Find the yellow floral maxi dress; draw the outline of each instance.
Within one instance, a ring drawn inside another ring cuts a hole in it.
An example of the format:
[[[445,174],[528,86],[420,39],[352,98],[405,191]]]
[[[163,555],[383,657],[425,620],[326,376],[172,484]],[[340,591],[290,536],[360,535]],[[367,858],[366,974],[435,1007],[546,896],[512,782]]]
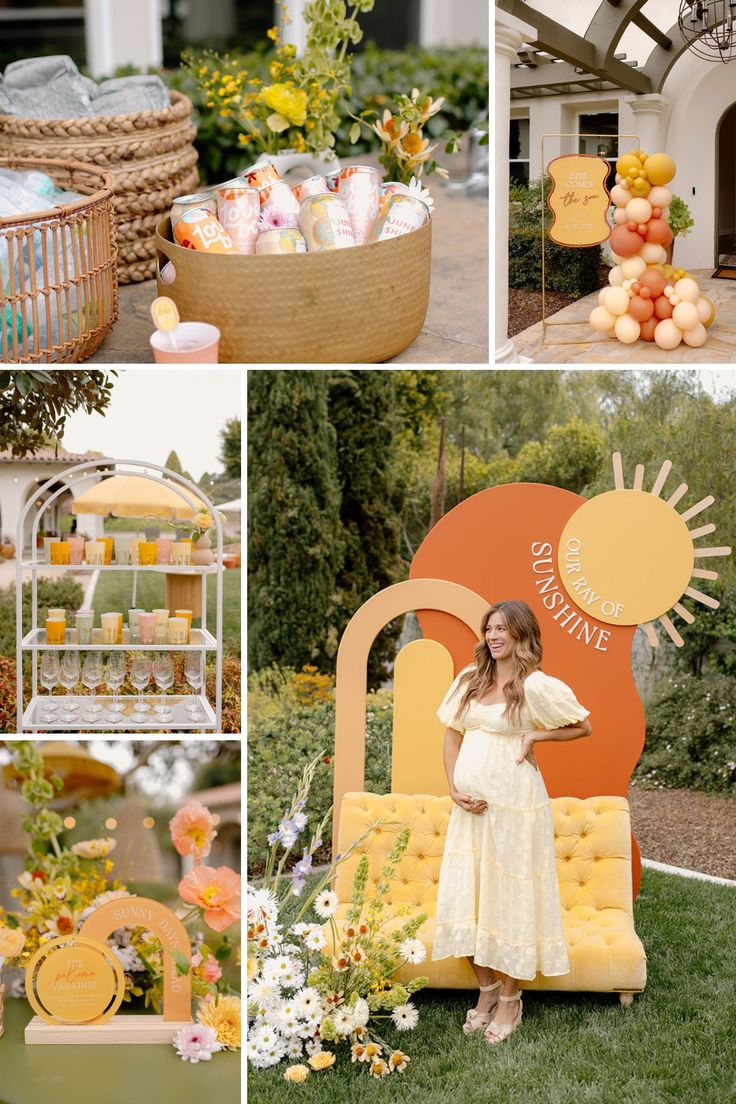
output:
[[[547,976],[566,975],[570,967],[562,923],[562,914],[556,870],[552,808],[540,770],[527,760],[517,763],[523,733],[535,729],[551,730],[583,720],[589,714],[566,684],[537,670],[528,676],[524,684],[526,702],[518,726],[502,717],[505,704],[481,705],[472,701],[458,718],[460,699],[459,682],[467,667],[454,681],[436,713],[442,723],[464,734],[454,769],[454,786],[460,793],[487,801],[487,810],[481,814],[469,813],[453,803],[439,878],[435,930],[432,959],[472,956],[477,964],[493,968],[519,979],[533,980],[538,972]]]

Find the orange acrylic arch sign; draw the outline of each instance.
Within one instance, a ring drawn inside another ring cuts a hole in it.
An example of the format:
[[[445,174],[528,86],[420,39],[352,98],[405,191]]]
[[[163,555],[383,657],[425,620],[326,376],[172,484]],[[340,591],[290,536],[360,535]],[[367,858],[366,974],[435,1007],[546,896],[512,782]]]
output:
[[[591,711],[592,736],[574,741],[536,744],[535,754],[550,797],[610,795],[627,796],[631,776],[646,739],[644,710],[631,674],[630,655],[635,627],[603,623],[575,604],[561,583],[558,561],[560,538],[570,517],[586,500],[570,491],[539,484],[508,484],[477,493],[454,508],[437,523],[414,554],[409,577],[445,579],[470,589],[491,604],[504,599],[521,599],[532,607],[541,625],[544,653],[542,670],[570,684],[580,702]],[[456,674],[471,660],[477,636],[467,625],[441,611],[425,609],[417,611],[424,636],[443,644],[453,656]],[[632,835],[633,891],[637,893],[641,874],[639,849]]]
[[[128,926],[145,928],[157,936],[163,949],[163,1021],[191,1022],[191,979],[189,974],[183,975],[178,974],[172,951],[180,951],[189,961],[191,957],[191,946],[188,933],[180,919],[160,902],[148,898],[131,896],[116,898],[98,907],[81,926],[79,936],[102,943],[117,929]]]
[[[551,239],[557,244],[572,247],[589,247],[601,244],[611,236],[611,228],[606,218],[610,203],[606,180],[610,170],[608,162],[598,156],[579,154],[558,157],[549,162],[548,170],[553,186],[547,202],[555,218],[548,231]]]

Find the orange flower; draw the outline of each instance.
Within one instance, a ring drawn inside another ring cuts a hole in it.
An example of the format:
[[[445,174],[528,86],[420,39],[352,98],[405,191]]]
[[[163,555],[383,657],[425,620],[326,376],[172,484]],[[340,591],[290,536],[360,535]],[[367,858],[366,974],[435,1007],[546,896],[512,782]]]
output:
[[[214,868],[200,865],[188,872],[179,884],[178,891],[182,899],[186,902],[203,908],[205,921],[212,930],[219,932],[223,931],[240,918],[240,876],[227,867]]]
[[[172,840],[177,851],[181,855],[193,854],[197,862],[209,854],[212,842],[217,833],[214,829],[214,820],[209,810],[198,801],[190,801],[178,811],[169,823]]]
[[[410,154],[413,155],[419,153],[422,148],[422,140],[421,136],[415,133],[410,133],[403,138],[402,143],[403,148]]]

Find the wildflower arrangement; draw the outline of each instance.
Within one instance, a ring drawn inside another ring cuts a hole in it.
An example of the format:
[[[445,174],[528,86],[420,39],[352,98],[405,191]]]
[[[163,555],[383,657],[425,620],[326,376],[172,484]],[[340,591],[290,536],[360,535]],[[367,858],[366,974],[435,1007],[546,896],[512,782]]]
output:
[[[196,513],[193,519],[185,525],[187,529],[191,526],[193,540],[199,539],[203,534],[211,529],[215,526],[215,520],[209,510],[205,507],[201,507]],[[226,518],[221,512],[219,516],[222,524],[226,524]]]
[[[74,935],[95,909],[109,900],[131,896],[122,881],[108,879],[113,866],[109,858],[117,843],[112,837],[82,841],[65,848],[60,842],[64,827],[60,814],[45,807],[64,786],[58,775],[47,777],[43,757],[34,742],[22,741],[8,744],[13,753],[15,767],[22,780],[20,792],[30,809],[22,824],[29,841],[26,869],[18,878],[20,888],[11,890],[20,908],[9,913],[0,908],[0,925],[24,935],[23,945],[7,961],[24,970],[37,948],[54,937]],[[207,1060],[215,1051],[240,1047],[240,996],[231,992],[223,977],[222,964],[233,952],[234,944],[226,934],[214,950],[206,943],[202,925],[220,935],[240,918],[240,876],[226,867],[213,868],[203,865],[216,835],[214,820],[208,809],[194,800],[179,810],[170,823],[172,841],[179,855],[192,855],[195,866],[179,881],[180,900],[191,907],[180,919],[193,930],[191,963],[183,955],[174,955],[179,973],[190,973],[193,994],[197,999],[196,1022],[178,1033],[174,1041],[181,1058],[192,1062]],[[121,927],[106,941],[120,962],[125,978],[124,1002],[140,998],[145,1006],[161,1011],[164,965],[162,948],[153,933],[138,928]],[[22,996],[22,984],[15,987],[14,995]]]
[[[269,66],[270,81],[266,83],[256,74],[245,69],[241,59],[208,51],[198,56],[188,53],[183,56],[182,65],[194,78],[205,99],[205,106],[222,119],[235,121],[242,129],[237,141],[256,159],[261,153],[276,154],[287,149],[332,158],[336,132],[342,120],[337,109],[341,97],[350,91],[350,56],[347,49],[363,38],[357,14],[373,10],[375,0],[354,0],[348,5],[341,0],[312,0],[303,7],[307,30],[306,51],[297,58],[295,46],[283,42],[278,26],[266,32],[274,47]],[[288,23],[288,14],[282,4],[282,23]]]
[[[395,98],[393,110],[386,108],[380,118],[376,118],[377,113],[370,108],[356,117],[349,137],[353,144],[358,141],[363,126],[369,127],[381,140],[381,152],[379,160],[385,171],[385,179],[406,184],[420,180],[423,174],[430,175],[434,172],[446,179],[449,175],[448,170],[438,165],[432,155],[437,148],[437,143],[431,145],[424,133],[427,122],[442,109],[446,98],[440,97],[436,100],[414,87],[410,95],[400,95]],[[451,154],[458,152],[460,145],[460,134],[448,129],[442,137],[446,153]]]
[[[377,1078],[404,1071],[411,1059],[379,1033],[380,1020],[388,1021],[396,1032],[415,1029],[419,1012],[409,998],[429,981],[422,976],[403,986],[390,980],[402,962],[421,963],[427,952],[416,934],[427,917],[422,913],[391,932],[384,911],[385,899],[409,840],[410,828],[401,830],[382,870],[373,896],[367,900],[368,855],[361,856],[353,881],[352,904],[342,924],[335,921],[338,897],[329,887],[338,865],[352,855],[379,825],[374,823],[335,860],[295,912],[292,898],[301,898],[314,855],[331,812],[321,822],[283,890],[285,862],[306,827],[305,804],[321,752],[306,768],[294,798],[269,842],[271,849],[262,886],[247,888],[249,1061],[257,1069],[275,1066],[287,1058],[293,1063],[284,1071],[285,1080],[301,1084],[309,1075],[332,1067],[340,1050]],[[310,908],[321,922],[305,921]],[[328,921],[332,939],[330,949],[324,928]]]

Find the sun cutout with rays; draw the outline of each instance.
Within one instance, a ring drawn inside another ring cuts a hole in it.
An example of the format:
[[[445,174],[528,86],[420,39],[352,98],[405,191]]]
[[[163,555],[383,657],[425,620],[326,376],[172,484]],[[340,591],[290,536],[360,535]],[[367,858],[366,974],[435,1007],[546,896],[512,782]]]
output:
[[[675,507],[688,491],[688,485],[682,482],[666,500],[661,495],[673,465],[668,459],[662,464],[650,491],[644,490],[644,465],[637,464],[632,489],[625,488],[621,453],[612,454],[615,490],[594,497],[577,510],[564,527],[558,548],[558,561],[562,585],[577,606],[602,622],[619,625],[641,625],[652,647],[660,643],[654,625],[656,619],[677,647],[685,643],[668,614],[675,613],[688,624],[696,618],[681,602],[686,596],[714,610],[721,603],[691,585],[692,579],[718,580],[718,572],[694,566],[697,560],[730,555],[731,547],[696,547],[694,541],[716,531],[712,522],[689,530],[687,523],[715,503],[711,494],[679,514]]]

